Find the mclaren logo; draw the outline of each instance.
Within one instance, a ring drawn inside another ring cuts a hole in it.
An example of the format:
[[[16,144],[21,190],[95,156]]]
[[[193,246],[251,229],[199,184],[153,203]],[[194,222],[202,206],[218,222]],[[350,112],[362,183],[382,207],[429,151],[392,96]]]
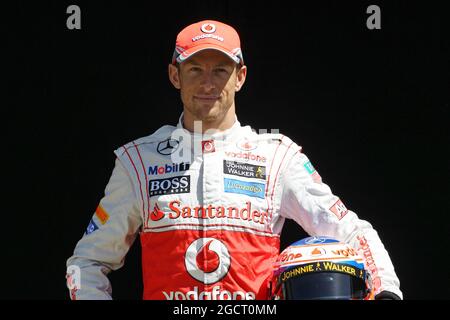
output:
[[[191,243],[186,252],[185,259],[185,264],[187,272],[195,279],[205,284],[212,284],[217,282],[223,278],[228,272],[230,267],[231,261],[227,247],[220,241],[214,238],[200,238]]]
[[[169,139],[159,142],[159,143],[157,147],[157,152],[163,155],[169,155],[175,152],[177,149],[179,145],[179,141],[174,139],[168,138]]]

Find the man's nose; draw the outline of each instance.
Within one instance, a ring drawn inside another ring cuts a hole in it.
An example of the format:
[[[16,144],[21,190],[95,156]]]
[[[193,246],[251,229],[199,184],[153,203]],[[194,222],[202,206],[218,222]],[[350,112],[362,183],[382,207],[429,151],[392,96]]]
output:
[[[201,86],[207,91],[211,90],[211,89],[215,88],[215,85],[213,77],[213,73],[209,71],[205,72],[204,71],[203,77],[201,82]]]

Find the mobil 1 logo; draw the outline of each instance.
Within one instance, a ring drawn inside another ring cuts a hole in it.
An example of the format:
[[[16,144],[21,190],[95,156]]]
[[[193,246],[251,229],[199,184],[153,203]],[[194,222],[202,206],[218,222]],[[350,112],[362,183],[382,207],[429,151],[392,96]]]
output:
[[[189,175],[185,176],[177,176],[169,178],[162,179],[158,179],[150,180],[149,185],[149,196],[165,195],[172,194],[190,193],[190,176]]]

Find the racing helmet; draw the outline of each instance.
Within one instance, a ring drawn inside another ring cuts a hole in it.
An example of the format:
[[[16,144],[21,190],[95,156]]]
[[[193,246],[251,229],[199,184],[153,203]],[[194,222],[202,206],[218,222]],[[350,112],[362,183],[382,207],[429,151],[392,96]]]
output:
[[[332,238],[323,236],[315,236],[302,239],[292,244],[282,251],[275,263],[271,285],[271,298],[277,300],[281,299],[286,300],[374,300],[370,274],[365,270],[363,258],[351,246]]]

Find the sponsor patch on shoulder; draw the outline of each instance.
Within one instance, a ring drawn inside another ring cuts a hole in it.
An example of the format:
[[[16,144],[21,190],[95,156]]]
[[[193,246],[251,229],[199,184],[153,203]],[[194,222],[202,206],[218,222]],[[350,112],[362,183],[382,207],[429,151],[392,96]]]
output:
[[[86,230],[86,235],[88,235],[97,230],[98,228],[98,227],[93,220],[94,219],[91,219],[89,224]]]
[[[348,212],[347,208],[346,207],[340,199],[338,199],[329,210],[331,211],[337,216],[338,220],[341,220]]]
[[[249,196],[256,197],[264,199],[265,197],[264,193],[265,193],[265,183],[250,182],[232,179],[224,178],[224,191],[228,193],[244,194]]]
[[[309,161],[305,163],[304,166],[307,171],[311,176],[314,182],[319,183],[323,182],[322,181],[322,178],[313,166],[311,162]]]
[[[108,221],[109,217],[108,213],[105,211],[101,205],[98,205],[97,209],[96,209],[95,213],[97,217],[101,223],[101,224],[105,224]]]
[[[309,174],[313,174],[316,170],[315,169],[310,161],[309,161],[305,163],[304,166],[306,170],[307,170]]]

